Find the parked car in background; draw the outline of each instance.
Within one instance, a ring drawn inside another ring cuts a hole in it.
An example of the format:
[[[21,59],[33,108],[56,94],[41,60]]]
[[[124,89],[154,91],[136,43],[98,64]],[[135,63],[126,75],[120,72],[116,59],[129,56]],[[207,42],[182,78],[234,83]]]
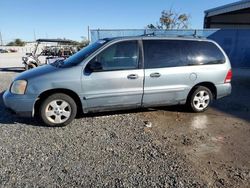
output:
[[[18,52],[17,51],[16,49],[9,49],[9,52],[14,53]]]
[[[191,111],[196,112],[204,112],[213,100],[228,96],[231,92],[231,83],[232,74],[230,62],[227,56],[220,46],[213,41],[205,39],[177,37],[177,38],[140,36],[142,37],[131,37],[104,39],[90,45],[67,59],[57,61],[49,65],[42,66],[32,70],[26,71],[17,76],[11,85],[9,90],[4,93],[3,97],[5,105],[20,115],[29,116],[33,116],[38,115],[46,125],[53,126],[64,126],[71,122],[79,112],[87,113],[101,111],[108,111],[137,108],[163,106],[181,104],[186,104]]]
[[[4,49],[0,49],[0,53],[8,53],[8,50]]]

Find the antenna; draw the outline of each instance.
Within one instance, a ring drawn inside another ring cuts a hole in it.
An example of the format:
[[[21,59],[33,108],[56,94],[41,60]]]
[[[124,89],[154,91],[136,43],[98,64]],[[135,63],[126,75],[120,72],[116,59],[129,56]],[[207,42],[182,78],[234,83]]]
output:
[[[88,35],[88,41],[90,41],[90,27],[88,25],[87,29]]]

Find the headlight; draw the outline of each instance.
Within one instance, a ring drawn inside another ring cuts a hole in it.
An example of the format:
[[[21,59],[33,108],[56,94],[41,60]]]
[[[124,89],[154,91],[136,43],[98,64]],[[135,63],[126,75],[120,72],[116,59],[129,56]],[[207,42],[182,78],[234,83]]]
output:
[[[11,88],[11,93],[16,94],[24,94],[27,86],[27,81],[25,80],[17,80],[13,82]]]

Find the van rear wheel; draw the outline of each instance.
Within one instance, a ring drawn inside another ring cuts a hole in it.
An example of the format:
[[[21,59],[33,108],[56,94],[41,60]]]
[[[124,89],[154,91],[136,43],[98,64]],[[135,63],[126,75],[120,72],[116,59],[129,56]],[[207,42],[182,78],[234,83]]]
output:
[[[206,87],[202,86],[199,86],[195,88],[195,89],[188,99],[187,104],[190,110],[194,112],[203,112],[207,110],[213,99],[213,96],[210,90]]]
[[[61,93],[57,93],[50,96],[43,101],[40,107],[40,116],[42,120],[46,125],[58,127],[59,126],[65,126],[73,121],[73,120],[76,116],[77,111],[77,107],[75,101],[69,96],[65,94]]]

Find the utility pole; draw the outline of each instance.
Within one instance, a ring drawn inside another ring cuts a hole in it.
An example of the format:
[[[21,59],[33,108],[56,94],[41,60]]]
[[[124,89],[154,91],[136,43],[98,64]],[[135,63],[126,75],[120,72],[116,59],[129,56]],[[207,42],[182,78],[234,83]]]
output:
[[[2,34],[0,30],[0,38],[1,46],[3,46]]]
[[[36,36],[35,29],[33,30],[34,34],[34,41],[36,41]]]
[[[90,27],[88,25],[88,41],[90,41]]]

